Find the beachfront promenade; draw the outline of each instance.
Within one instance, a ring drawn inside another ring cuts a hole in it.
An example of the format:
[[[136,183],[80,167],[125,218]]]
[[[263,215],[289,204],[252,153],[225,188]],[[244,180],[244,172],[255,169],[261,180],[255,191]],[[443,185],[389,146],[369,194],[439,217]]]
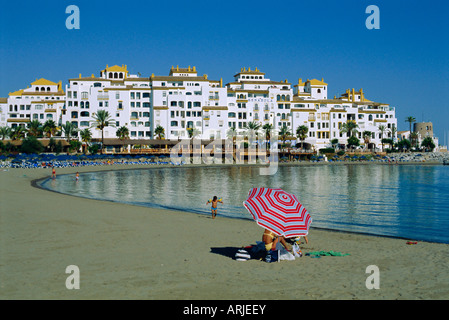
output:
[[[0,155],[0,168],[27,168],[31,169],[55,167],[57,168],[68,167],[99,166],[115,164],[118,165],[166,165],[179,166],[193,163],[192,157],[178,157],[174,160],[168,155],[151,155],[145,154],[129,155],[114,155],[110,154],[96,155],[89,155],[77,154],[69,155],[61,154],[57,155],[53,154],[43,154],[39,155],[35,154],[20,154],[16,155]],[[358,155],[348,155],[331,157],[330,159],[320,156],[313,155],[310,160],[299,160],[293,156],[287,157],[279,155],[278,160],[280,164],[310,164],[319,163],[323,164],[342,163],[349,163],[353,164],[358,163],[386,163],[390,164],[394,163],[433,164],[442,164],[444,160],[449,161],[449,153],[445,152],[433,152],[429,153],[394,153],[387,156],[376,155],[372,156]],[[239,162],[234,161],[230,164],[244,164],[249,162],[243,159]],[[268,163],[259,159],[254,164],[264,165]],[[213,164],[220,164],[218,161]]]

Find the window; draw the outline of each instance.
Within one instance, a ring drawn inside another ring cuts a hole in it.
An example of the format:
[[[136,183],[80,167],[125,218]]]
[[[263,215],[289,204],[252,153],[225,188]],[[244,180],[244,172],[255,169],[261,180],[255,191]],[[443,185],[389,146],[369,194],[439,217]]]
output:
[[[80,114],[81,117],[89,117],[89,112],[85,111],[82,111]]]
[[[171,126],[177,127],[178,126],[178,122],[176,121],[171,121]]]

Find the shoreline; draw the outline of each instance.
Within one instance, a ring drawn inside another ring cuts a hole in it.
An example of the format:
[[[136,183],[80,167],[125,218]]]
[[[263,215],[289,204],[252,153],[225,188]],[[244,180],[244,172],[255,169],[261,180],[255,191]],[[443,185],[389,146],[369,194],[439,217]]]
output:
[[[303,253],[320,250],[331,250],[351,254],[345,257],[324,257],[315,260],[305,256],[295,260],[269,264],[254,260],[239,262],[231,258],[235,250],[260,240],[262,229],[251,220],[218,218],[214,220],[209,217],[187,212],[139,207],[132,205],[75,197],[33,187],[30,182],[51,176],[51,170],[11,169],[0,172],[1,207],[0,254],[0,299],[188,299],[216,300],[255,299],[293,300],[302,299],[449,299],[449,264],[447,244],[420,242],[415,245],[406,245],[406,240],[312,228],[309,233],[309,244],[301,246]],[[144,169],[142,165],[110,165],[101,166],[58,168],[57,174],[111,170]],[[69,290],[64,286],[68,276],[64,269],[69,265],[77,265],[80,270],[80,290]],[[364,285],[367,277],[366,268],[370,265],[377,265],[380,270],[380,290],[370,290]]]

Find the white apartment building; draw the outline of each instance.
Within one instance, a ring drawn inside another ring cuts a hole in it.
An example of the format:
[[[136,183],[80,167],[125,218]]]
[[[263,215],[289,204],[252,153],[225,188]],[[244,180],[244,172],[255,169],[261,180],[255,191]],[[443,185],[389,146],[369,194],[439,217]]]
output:
[[[303,82],[301,78],[293,87],[287,80],[273,81],[257,68],[242,68],[234,77],[234,81],[223,86],[223,80],[210,80],[206,74],[199,76],[195,66],[184,68],[172,66],[168,76],[156,76],[152,74],[149,78],[130,74],[126,65],[107,67],[96,76],[71,78],[63,91],[61,84],[42,79],[36,80],[27,88],[11,93],[0,101],[4,121],[9,127],[22,126],[34,119],[44,122],[50,118],[60,125],[70,121],[80,130],[90,128],[93,138],[101,138],[101,131],[92,128],[95,113],[107,109],[115,125],[104,128],[104,138],[116,138],[116,129],[124,125],[128,128],[131,139],[155,138],[155,128],[161,126],[165,129],[164,139],[185,139],[192,135],[204,139],[226,138],[229,128],[234,127],[239,134],[245,132],[249,122],[255,121],[262,125],[271,124],[275,132],[286,126],[294,137],[297,128],[302,125],[307,126],[309,130],[305,142],[316,150],[330,146],[330,141],[337,138],[340,145],[347,144],[348,134],[341,131],[342,125],[348,121],[355,121],[358,126],[356,135],[364,145],[363,131],[369,131],[373,133],[369,140],[370,147],[381,148],[381,138],[392,138],[390,128],[397,127],[395,109],[387,104],[366,100],[363,90],[348,90],[338,98],[328,99],[328,84],[321,80],[314,79]],[[382,137],[378,125],[383,125],[386,129]]]
[[[80,74],[78,78],[69,79],[69,83],[66,87],[66,102],[65,109],[62,116],[62,123],[70,122],[76,126],[80,130],[90,128],[94,120],[94,116],[98,110],[104,110],[108,111],[115,125],[106,127],[104,133],[104,138],[115,138],[117,129],[122,126],[126,126],[129,130],[130,138],[148,138],[151,136],[150,121],[150,97],[151,91],[149,85],[148,78],[143,78],[136,75],[130,75],[126,65],[109,67],[107,64],[106,68],[100,71],[100,76],[96,78],[93,74],[89,77],[84,77]],[[91,128],[93,138],[101,137],[101,131]]]
[[[180,139],[189,137],[188,128],[196,136],[207,139],[214,138],[225,138],[227,128],[227,101],[226,88],[223,88],[222,80],[210,80],[206,74],[202,76],[198,76],[195,66],[186,68],[180,68],[178,66],[170,69],[169,76],[155,76],[153,73],[150,78],[152,108],[154,117],[153,128],[161,126],[165,129],[165,139]]]
[[[7,125],[12,128],[19,126],[26,127],[26,124],[33,120],[38,120],[42,123],[48,120],[53,120],[56,124],[60,119],[65,102],[65,93],[62,89],[62,83],[61,81],[57,83],[41,78],[33,82],[25,89],[21,89],[17,91],[9,93],[6,104]]]
[[[298,85],[295,86],[296,90],[292,109],[293,128],[296,132],[297,127],[304,125],[309,128],[308,136],[305,141],[317,149],[328,147],[331,140],[338,139],[339,144],[346,145],[349,137],[348,133],[342,132],[342,125],[348,121],[354,121],[358,126],[356,136],[362,145],[366,144],[363,137],[363,131],[370,131],[372,134],[366,147],[372,147],[371,143],[377,148],[381,148],[383,138],[392,138],[392,127],[397,128],[397,120],[395,116],[395,109],[387,104],[374,102],[366,99],[362,88],[357,92],[348,89],[340,98],[328,99],[322,94],[327,91],[327,84],[322,81],[314,80],[308,81],[304,83],[299,79]],[[380,124],[386,127],[383,136],[379,128]],[[303,94],[308,92],[310,87],[311,94]],[[313,90],[318,95],[314,97]],[[315,83],[315,87],[311,83]]]

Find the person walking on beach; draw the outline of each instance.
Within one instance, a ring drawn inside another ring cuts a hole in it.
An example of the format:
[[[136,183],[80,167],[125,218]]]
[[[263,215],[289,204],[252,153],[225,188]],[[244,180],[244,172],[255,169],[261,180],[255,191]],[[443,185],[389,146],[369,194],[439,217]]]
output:
[[[56,177],[56,171],[54,165],[52,168],[52,178],[55,179]]]
[[[206,205],[210,203],[211,203],[211,208],[212,218],[215,219],[216,214],[217,216],[218,202],[219,202],[223,204],[223,202],[221,198],[219,200],[216,195],[215,197],[214,195],[213,199],[209,199],[206,204]]]
[[[79,179],[79,172],[76,172],[76,181],[80,180]]]

